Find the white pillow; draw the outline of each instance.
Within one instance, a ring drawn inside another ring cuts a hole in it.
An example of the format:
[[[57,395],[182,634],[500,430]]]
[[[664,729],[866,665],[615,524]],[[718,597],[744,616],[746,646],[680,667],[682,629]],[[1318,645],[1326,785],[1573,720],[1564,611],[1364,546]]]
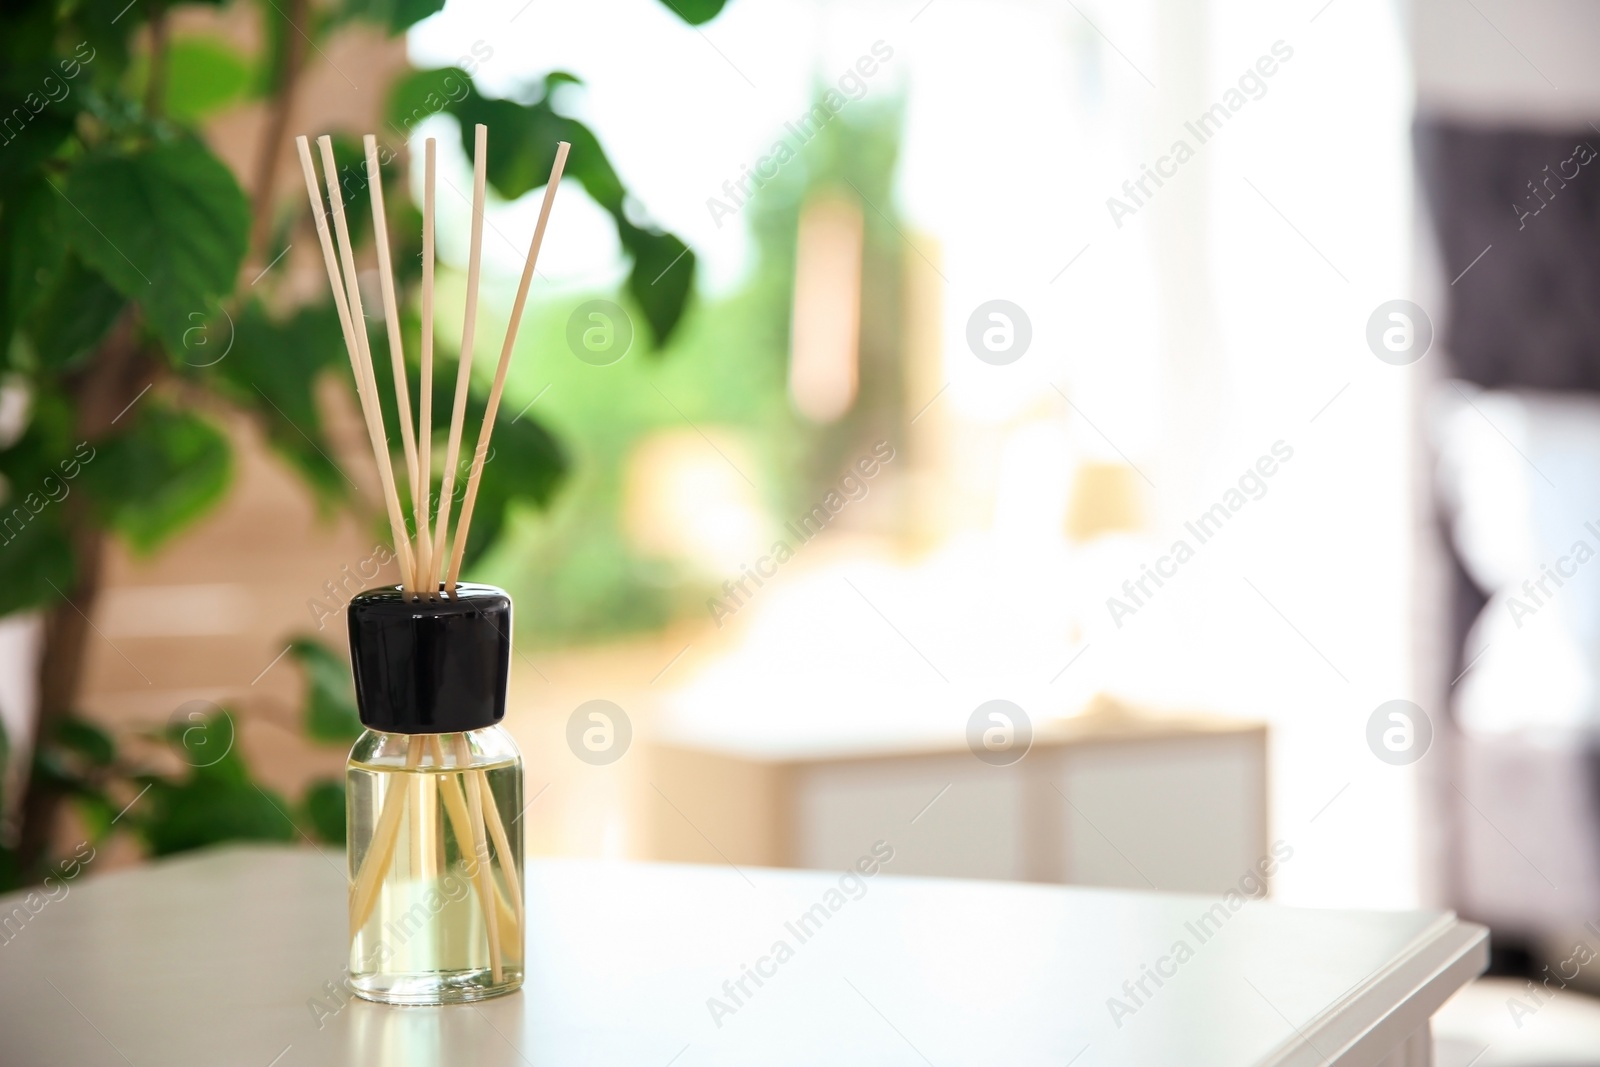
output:
[[[1579,394],[1484,390],[1463,382],[1449,381],[1439,384],[1429,404],[1428,421],[1438,462],[1436,484],[1454,543],[1467,571],[1490,599],[1469,633],[1464,662],[1477,662],[1456,685],[1457,719],[1465,730],[1484,733],[1600,730],[1600,481],[1600,398]]]

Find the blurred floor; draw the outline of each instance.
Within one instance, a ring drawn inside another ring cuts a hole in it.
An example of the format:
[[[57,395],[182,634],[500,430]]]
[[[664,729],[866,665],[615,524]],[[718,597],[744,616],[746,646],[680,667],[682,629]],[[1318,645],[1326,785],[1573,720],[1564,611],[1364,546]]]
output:
[[[1600,1067],[1600,998],[1568,990],[1558,992],[1535,1009],[1524,980],[1486,977],[1467,986],[1441,1008],[1434,1018],[1435,1067]]]

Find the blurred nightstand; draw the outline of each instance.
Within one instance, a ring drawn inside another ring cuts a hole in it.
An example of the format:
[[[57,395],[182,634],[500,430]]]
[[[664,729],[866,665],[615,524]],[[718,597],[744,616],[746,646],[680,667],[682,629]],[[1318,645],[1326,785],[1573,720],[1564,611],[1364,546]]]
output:
[[[1082,715],[1041,722],[1027,755],[1009,766],[992,766],[975,757],[962,737],[906,736],[901,744],[878,737],[870,745],[817,732],[801,739],[791,734],[771,745],[722,743],[710,732],[696,737],[692,721],[679,718],[672,733],[647,743],[649,783],[641,814],[654,859],[843,869],[877,839],[893,843],[899,873],[1205,892],[1231,890],[1268,855],[1266,725],[1211,715],[1180,716],[1144,714],[1103,699]]]

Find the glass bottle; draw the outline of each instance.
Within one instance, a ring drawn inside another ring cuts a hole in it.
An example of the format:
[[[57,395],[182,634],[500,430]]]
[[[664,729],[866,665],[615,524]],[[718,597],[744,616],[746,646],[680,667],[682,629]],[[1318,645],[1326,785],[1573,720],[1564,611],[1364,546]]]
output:
[[[462,584],[453,596],[408,597],[397,589],[369,591],[353,599],[347,612],[358,705],[365,730],[351,751],[347,769],[347,846],[350,918],[349,976],[352,989],[365,999],[397,1004],[426,1005],[472,1001],[511,992],[522,984],[524,969],[523,860],[518,816],[522,807],[522,761],[511,736],[502,728],[512,626],[510,598],[494,587]]]

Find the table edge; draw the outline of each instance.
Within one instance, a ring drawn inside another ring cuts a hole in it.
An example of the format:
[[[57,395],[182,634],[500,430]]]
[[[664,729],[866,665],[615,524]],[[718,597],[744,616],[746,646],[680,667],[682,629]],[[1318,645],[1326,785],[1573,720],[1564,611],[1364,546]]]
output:
[[[1446,912],[1431,926],[1419,934],[1399,957],[1361,981],[1341,998],[1298,1029],[1296,1034],[1259,1062],[1258,1067],[1375,1067],[1418,1028],[1425,1026],[1435,1011],[1453,994],[1487,968],[1489,932],[1484,926],[1459,920],[1453,912]]]

